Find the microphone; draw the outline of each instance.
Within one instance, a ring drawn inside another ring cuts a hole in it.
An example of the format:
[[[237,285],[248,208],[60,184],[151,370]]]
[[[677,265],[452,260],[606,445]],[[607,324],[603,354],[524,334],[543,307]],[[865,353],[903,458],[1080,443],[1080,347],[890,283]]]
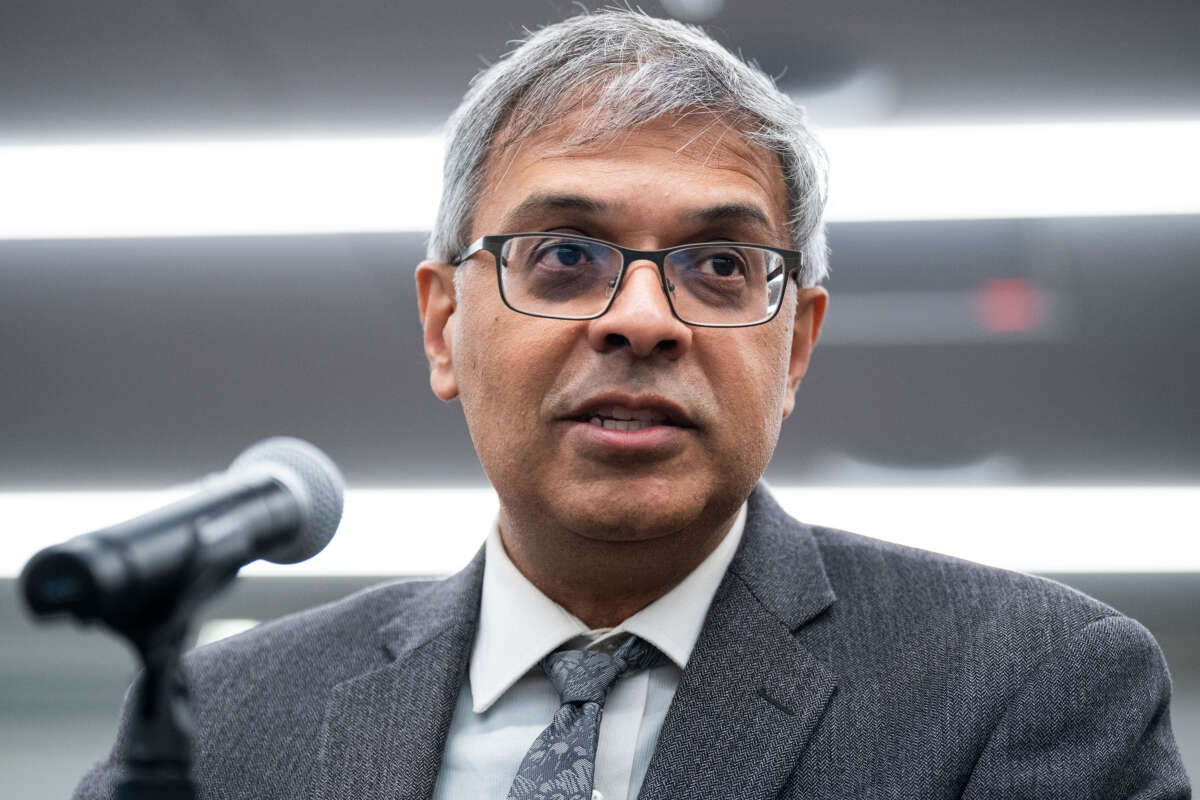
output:
[[[205,478],[196,494],[136,518],[41,550],[26,563],[20,579],[29,608],[38,616],[71,614],[84,623],[99,619],[117,630],[153,625],[186,596],[193,603],[221,587],[245,564],[261,558],[277,563],[295,563],[314,556],[326,546],[338,526],[343,508],[343,480],[335,464],[315,446],[297,438],[273,437],[251,446],[234,459],[228,470]]]

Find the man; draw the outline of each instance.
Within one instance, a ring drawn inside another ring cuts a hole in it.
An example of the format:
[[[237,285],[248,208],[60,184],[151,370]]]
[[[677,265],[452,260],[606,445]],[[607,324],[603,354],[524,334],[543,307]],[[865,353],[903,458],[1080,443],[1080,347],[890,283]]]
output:
[[[768,80],[694,29],[627,11],[578,17],[542,30],[477,80],[450,124],[445,193],[429,254],[415,274],[433,391],[444,400],[460,399],[478,455],[500,499],[499,519],[483,550],[465,570],[445,581],[385,585],[193,653],[187,665],[199,719],[195,774],[205,797],[305,798],[1006,798],[1187,798],[1190,794],[1168,722],[1169,679],[1158,646],[1138,623],[1061,585],[795,522],[758,485],[817,342],[826,306],[820,158],[796,109]],[[78,797],[103,797],[114,770],[102,765],[83,782]]]

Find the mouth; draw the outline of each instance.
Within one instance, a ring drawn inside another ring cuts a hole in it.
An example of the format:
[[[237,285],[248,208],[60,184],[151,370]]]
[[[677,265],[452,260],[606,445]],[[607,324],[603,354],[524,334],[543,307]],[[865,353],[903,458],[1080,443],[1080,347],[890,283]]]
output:
[[[574,421],[588,424],[605,430],[631,432],[659,426],[686,428],[694,427],[684,412],[672,403],[655,399],[638,402],[592,402],[569,418]]]

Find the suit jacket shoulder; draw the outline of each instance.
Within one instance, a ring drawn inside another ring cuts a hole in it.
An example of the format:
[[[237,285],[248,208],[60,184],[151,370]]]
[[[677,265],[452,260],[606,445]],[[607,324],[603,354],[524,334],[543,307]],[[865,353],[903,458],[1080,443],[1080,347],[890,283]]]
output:
[[[789,518],[761,488],[752,497],[756,536],[746,543],[730,571],[759,603],[790,629],[800,650],[827,669],[834,688],[812,735],[805,739],[781,794],[790,797],[950,797],[991,798],[1098,797],[1181,798],[1191,796],[1169,723],[1170,681],[1161,652],[1146,628],[1106,605],[1059,583],[826,528],[806,526]]]
[[[832,618],[864,633],[860,645],[885,652],[903,653],[916,641],[926,648],[933,646],[962,646],[972,639],[990,642],[989,651],[1029,652],[1054,648],[1067,636],[1089,623],[1108,617],[1123,617],[1119,611],[1077,590],[1045,578],[984,565],[829,528],[813,527],[812,531],[838,602],[829,610]]]

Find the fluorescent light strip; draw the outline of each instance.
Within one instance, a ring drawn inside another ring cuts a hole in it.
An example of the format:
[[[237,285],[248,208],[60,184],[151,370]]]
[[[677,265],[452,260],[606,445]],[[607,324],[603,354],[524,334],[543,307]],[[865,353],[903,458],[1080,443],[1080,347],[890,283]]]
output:
[[[249,235],[360,232],[429,231],[441,190],[441,138],[434,136],[318,140],[236,141],[0,147],[0,239]],[[831,157],[830,221],[863,221],[1173,214],[1200,214],[1200,121],[1169,122],[892,127],[829,129],[820,135]]]
[[[0,147],[0,239],[144,237],[297,234],[384,231],[422,231],[430,229],[439,195],[442,145],[439,136],[397,138],[77,145],[21,147]]]
[[[831,162],[829,216],[833,221],[861,221],[1200,214],[1200,120],[1149,123],[986,125],[843,129],[830,131],[823,137]]]
[[[1009,487],[963,488],[905,487],[868,488],[772,487],[777,498],[796,518],[997,566],[1031,572],[1200,572],[1200,528],[1194,510],[1200,506],[1200,487]],[[250,575],[433,575],[450,573],[469,561],[495,518],[496,498],[490,489],[349,490],[341,529],[326,550],[307,562],[287,566],[256,562],[242,571]],[[0,577],[14,577],[33,552],[73,535],[130,518],[180,497],[186,489],[152,492],[50,492],[0,493],[0,515],[9,533],[0,538]]]

